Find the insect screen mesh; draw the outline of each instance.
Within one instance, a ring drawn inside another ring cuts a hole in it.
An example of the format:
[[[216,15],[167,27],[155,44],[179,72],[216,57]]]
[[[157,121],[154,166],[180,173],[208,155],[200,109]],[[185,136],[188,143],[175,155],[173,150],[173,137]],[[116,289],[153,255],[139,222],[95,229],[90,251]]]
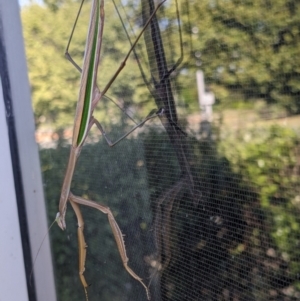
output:
[[[94,114],[113,142],[148,116],[156,115],[111,149],[97,129],[93,127],[87,138],[76,166],[71,188],[73,194],[109,206],[123,234],[130,268],[149,286],[151,300],[300,300],[299,263],[299,214],[300,208],[299,167],[300,160],[299,137],[299,38],[300,18],[298,1],[219,1],[167,0],[158,10],[129,57],[125,66],[99,103]],[[35,82],[38,63],[30,55],[30,33],[26,42],[39,133],[46,126],[51,127],[58,139],[47,145],[41,138],[41,159],[50,221],[58,210],[58,200],[70,149],[70,126],[74,115],[76,95],[79,88],[79,73],[71,66],[69,71],[61,71],[58,91],[51,96],[55,104],[44,103],[38,86]],[[81,206],[84,219],[87,256],[84,275],[89,285],[87,289],[89,300],[148,300],[142,285],[128,274],[124,268],[106,215],[92,208]],[[106,14],[97,83],[101,91],[109,81],[159,2],[150,0],[105,2]],[[77,219],[68,204],[66,232],[54,227],[50,230],[59,300],[85,300],[85,294],[78,276]],[[54,46],[63,53],[70,24],[64,25],[75,13],[77,3],[65,1],[41,8],[56,17],[57,25],[49,20],[48,29],[56,26],[62,30],[64,38]],[[79,66],[83,56],[87,23],[91,3],[83,4],[83,10],[69,50]],[[42,39],[36,27],[25,27],[30,10],[38,8],[29,6],[23,13],[24,28]],[[48,34],[43,42],[45,49],[53,47]],[[196,70],[199,82],[197,91]]]

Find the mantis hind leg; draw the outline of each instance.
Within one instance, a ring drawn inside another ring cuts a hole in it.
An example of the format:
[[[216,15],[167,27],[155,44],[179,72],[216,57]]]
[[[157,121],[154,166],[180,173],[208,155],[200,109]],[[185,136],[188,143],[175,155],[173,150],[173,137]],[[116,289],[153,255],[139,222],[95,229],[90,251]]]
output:
[[[78,231],[77,229],[78,237],[79,258],[79,276],[85,292],[86,300],[87,301],[89,300],[88,297],[87,289],[89,285],[88,285],[84,276],[85,266],[87,248],[87,244],[86,244],[83,232],[84,228],[84,221],[78,204],[77,203],[70,200],[71,205],[76,215],[78,223]]]
[[[149,291],[147,287],[142,280],[128,265],[129,260],[126,253],[125,243],[123,237],[123,235],[110,209],[106,206],[100,204],[94,201],[85,199],[74,195],[70,192],[69,200],[74,210],[78,220],[78,226],[79,254],[79,276],[85,291],[87,299],[87,290],[88,285],[83,274],[85,270],[86,249],[87,245],[86,245],[83,233],[83,228],[84,224],[79,205],[83,205],[92,208],[96,209],[107,215],[109,223],[113,233],[118,249],[123,265],[127,272],[144,287],[147,295],[147,299],[150,300],[150,295]]]

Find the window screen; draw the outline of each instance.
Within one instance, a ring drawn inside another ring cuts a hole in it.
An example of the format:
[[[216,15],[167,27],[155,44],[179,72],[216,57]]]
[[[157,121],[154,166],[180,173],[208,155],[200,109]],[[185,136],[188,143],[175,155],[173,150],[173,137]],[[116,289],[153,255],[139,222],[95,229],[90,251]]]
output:
[[[152,300],[174,301],[191,300],[300,300],[299,230],[300,196],[299,182],[300,150],[299,142],[300,114],[299,89],[299,1],[220,1],[167,0],[160,7],[135,45],[135,41],[159,1],[105,1],[105,17],[97,84],[101,91],[111,79],[129,51],[133,47],[125,65],[95,109],[94,116],[101,124],[110,140],[115,141],[141,122],[139,127],[113,147],[109,147],[97,127],[92,127],[77,162],[71,188],[73,194],[102,204],[110,208],[123,234],[130,268],[148,285]],[[62,57],[80,4],[75,1],[46,1],[43,5],[33,4],[23,7],[22,12],[42,167],[50,224],[58,210],[60,191],[69,156],[73,121],[80,82],[80,72]],[[106,215],[92,208],[81,206],[87,250],[87,257],[84,274],[89,286],[87,290],[89,300],[148,300],[143,286],[129,275],[124,268]],[[65,232],[54,226],[50,230],[59,300],[85,300],[85,295],[78,274],[77,219],[68,204]],[[87,1],[83,6],[69,50],[74,61],[82,68],[91,1]],[[144,123],[145,117],[157,116]]]

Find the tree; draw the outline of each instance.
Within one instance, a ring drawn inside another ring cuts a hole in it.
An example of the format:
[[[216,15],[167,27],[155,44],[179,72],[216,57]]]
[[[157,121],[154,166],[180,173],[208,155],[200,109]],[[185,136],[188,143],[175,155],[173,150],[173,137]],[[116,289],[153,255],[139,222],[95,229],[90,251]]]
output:
[[[300,104],[299,100],[300,90],[300,63],[299,59],[300,53],[300,0],[288,0],[264,1],[260,0],[242,1],[238,0],[222,1],[207,1],[190,1],[190,16],[192,30],[194,53],[197,59],[197,65],[204,70],[207,80],[212,86],[217,98],[218,102],[224,105],[229,105],[237,99],[249,102],[257,100],[264,100],[268,105],[277,104],[291,113],[300,113]],[[184,20],[188,19],[186,14]]]
[[[78,94],[80,78],[80,73],[64,57],[66,47],[79,6],[76,1],[52,2],[47,1],[48,6],[42,6],[35,4],[25,7],[22,12],[23,25],[33,102],[37,126],[49,127],[58,132],[67,127],[71,126]],[[119,18],[111,2],[106,4],[105,9],[106,14],[101,61],[99,68],[98,84],[101,90],[108,83],[127,53],[130,47],[129,43]],[[107,94],[126,110],[133,107],[136,115],[146,116],[153,106],[145,105],[145,94],[149,93],[146,87],[142,85],[138,66],[132,56],[117,78],[117,83],[113,84]],[[70,48],[71,55],[80,67],[83,58],[90,11],[90,3],[85,3],[80,16]],[[122,119],[124,115],[120,117],[120,111],[106,99],[102,99],[96,115],[102,123],[112,124]],[[114,120],[109,119],[102,106],[114,114]]]

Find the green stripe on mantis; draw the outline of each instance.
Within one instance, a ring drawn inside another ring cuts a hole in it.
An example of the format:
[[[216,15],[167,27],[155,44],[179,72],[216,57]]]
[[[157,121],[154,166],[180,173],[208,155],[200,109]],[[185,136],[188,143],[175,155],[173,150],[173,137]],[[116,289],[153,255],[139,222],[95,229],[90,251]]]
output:
[[[84,102],[81,121],[79,132],[77,140],[77,147],[83,143],[89,124],[90,114],[93,94],[95,77],[94,75],[97,71],[98,66],[96,66],[96,60],[97,56],[96,54],[97,50],[99,27],[100,16],[99,7],[100,5],[98,0],[97,3],[95,28],[93,38],[91,54],[88,67],[88,72],[85,93]]]

